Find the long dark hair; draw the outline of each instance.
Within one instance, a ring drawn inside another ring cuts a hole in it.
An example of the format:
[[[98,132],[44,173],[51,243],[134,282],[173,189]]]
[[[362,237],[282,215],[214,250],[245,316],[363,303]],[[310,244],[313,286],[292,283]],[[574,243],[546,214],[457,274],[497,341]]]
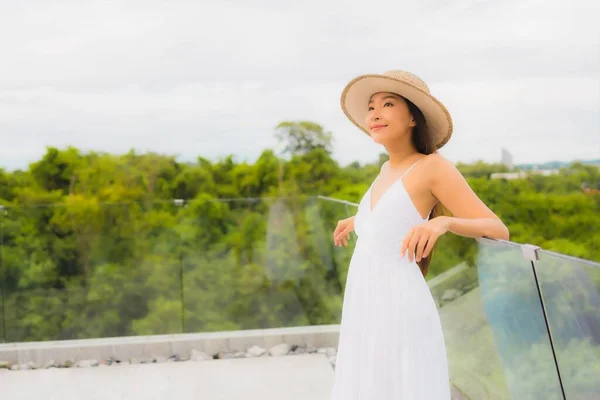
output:
[[[437,149],[432,137],[429,132],[425,117],[418,107],[406,98],[402,97],[407,104],[410,112],[416,123],[416,126],[412,128],[411,138],[413,145],[419,153],[426,155],[434,153]],[[429,217],[430,220],[440,216],[450,216],[451,214],[447,208],[443,206],[441,202],[438,202],[434,207]],[[424,277],[426,276],[429,268],[434,251],[434,248],[427,257],[422,259],[417,263]]]

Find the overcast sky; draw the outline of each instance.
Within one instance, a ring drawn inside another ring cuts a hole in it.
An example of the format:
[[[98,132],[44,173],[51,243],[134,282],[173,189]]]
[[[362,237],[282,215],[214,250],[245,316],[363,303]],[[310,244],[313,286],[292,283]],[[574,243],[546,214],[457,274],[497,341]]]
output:
[[[335,133],[334,157],[342,163],[374,160],[382,150],[346,120],[339,106],[340,93],[347,81],[359,74],[401,69],[414,72],[428,83],[432,91],[451,111],[455,124],[454,137],[441,153],[452,161],[499,160],[502,146],[510,150],[517,163],[600,158],[600,3],[596,0],[511,0],[403,1],[307,0],[291,2],[276,0],[121,1],[83,1],[61,2],[0,0],[0,167],[21,169],[42,155],[46,145],[123,153],[133,148],[177,155],[183,160],[193,160],[199,155],[213,159],[230,153],[252,162],[263,149],[274,146],[273,127],[283,120],[305,119],[316,121]]]

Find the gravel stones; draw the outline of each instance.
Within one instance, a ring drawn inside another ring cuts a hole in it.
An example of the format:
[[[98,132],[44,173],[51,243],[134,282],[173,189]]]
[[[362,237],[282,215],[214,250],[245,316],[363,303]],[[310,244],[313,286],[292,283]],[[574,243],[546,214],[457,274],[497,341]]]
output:
[[[327,357],[332,366],[335,367],[336,351],[335,347],[329,347],[317,348],[310,346],[305,346],[293,345],[282,343],[267,349],[257,345],[247,348],[246,351],[237,351],[233,352],[225,351],[221,351],[215,354],[211,355],[199,350],[193,349],[190,354],[189,359],[176,354],[169,357],[162,356],[150,357],[133,357],[124,360],[120,360],[112,357],[106,360],[96,360],[92,359],[75,361],[67,360],[62,363],[58,363],[54,360],[48,360],[44,365],[39,366],[32,362],[24,364],[12,364],[11,362],[0,360],[0,369],[8,369],[12,371],[17,371],[37,369],[62,368],[86,368],[103,367],[136,364],[179,362],[193,361],[194,362],[209,362],[212,360],[217,360],[247,358],[260,357],[274,357],[291,356],[305,354],[321,354]]]

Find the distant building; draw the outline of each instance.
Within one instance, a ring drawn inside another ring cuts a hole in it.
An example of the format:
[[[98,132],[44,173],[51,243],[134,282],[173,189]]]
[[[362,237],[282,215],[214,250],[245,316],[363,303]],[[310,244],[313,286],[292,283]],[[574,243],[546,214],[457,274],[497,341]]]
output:
[[[553,170],[530,170],[514,172],[502,173],[492,173],[490,176],[491,179],[505,179],[510,180],[519,179],[523,179],[531,175],[541,175],[546,176],[555,175],[559,173],[558,168]]]
[[[583,182],[581,186],[583,192],[589,194],[593,193],[600,194],[600,181],[599,181],[594,184],[590,184],[587,182]]]
[[[501,163],[509,169],[511,169],[514,167],[512,154],[507,150],[503,148],[502,147],[501,154]]]

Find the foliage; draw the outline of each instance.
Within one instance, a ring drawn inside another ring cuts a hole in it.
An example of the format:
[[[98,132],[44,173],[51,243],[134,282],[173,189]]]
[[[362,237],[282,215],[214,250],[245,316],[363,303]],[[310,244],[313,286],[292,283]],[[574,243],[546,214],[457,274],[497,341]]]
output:
[[[337,220],[355,213],[355,207],[317,197],[321,195],[358,203],[386,156],[380,155],[373,164],[340,166],[331,156],[331,135],[318,124],[304,121],[281,123],[278,132],[289,157],[285,159],[266,149],[253,164],[236,162],[232,156],[212,162],[199,156],[195,163],[178,162],[174,157],[152,153],[114,155],[68,149],[48,148],[45,155],[25,171],[0,171],[0,331],[0,341],[23,341],[258,328],[334,323],[339,321],[343,289],[352,248],[335,248],[330,237]],[[509,226],[514,241],[532,243],[554,251],[600,261],[600,196],[581,191],[581,183],[599,181],[598,168],[574,164],[555,176],[537,176],[522,180],[489,180],[489,175],[499,168],[482,163],[460,166],[474,190]],[[437,249],[428,279],[464,261],[473,266],[478,252],[474,241],[446,234]]]
[[[324,127],[316,123],[309,121],[285,121],[278,124],[277,128],[276,137],[281,145],[283,145],[283,154],[287,153],[295,155],[309,153],[316,149],[321,149],[328,153],[332,150],[333,137],[331,132],[325,131]]]

